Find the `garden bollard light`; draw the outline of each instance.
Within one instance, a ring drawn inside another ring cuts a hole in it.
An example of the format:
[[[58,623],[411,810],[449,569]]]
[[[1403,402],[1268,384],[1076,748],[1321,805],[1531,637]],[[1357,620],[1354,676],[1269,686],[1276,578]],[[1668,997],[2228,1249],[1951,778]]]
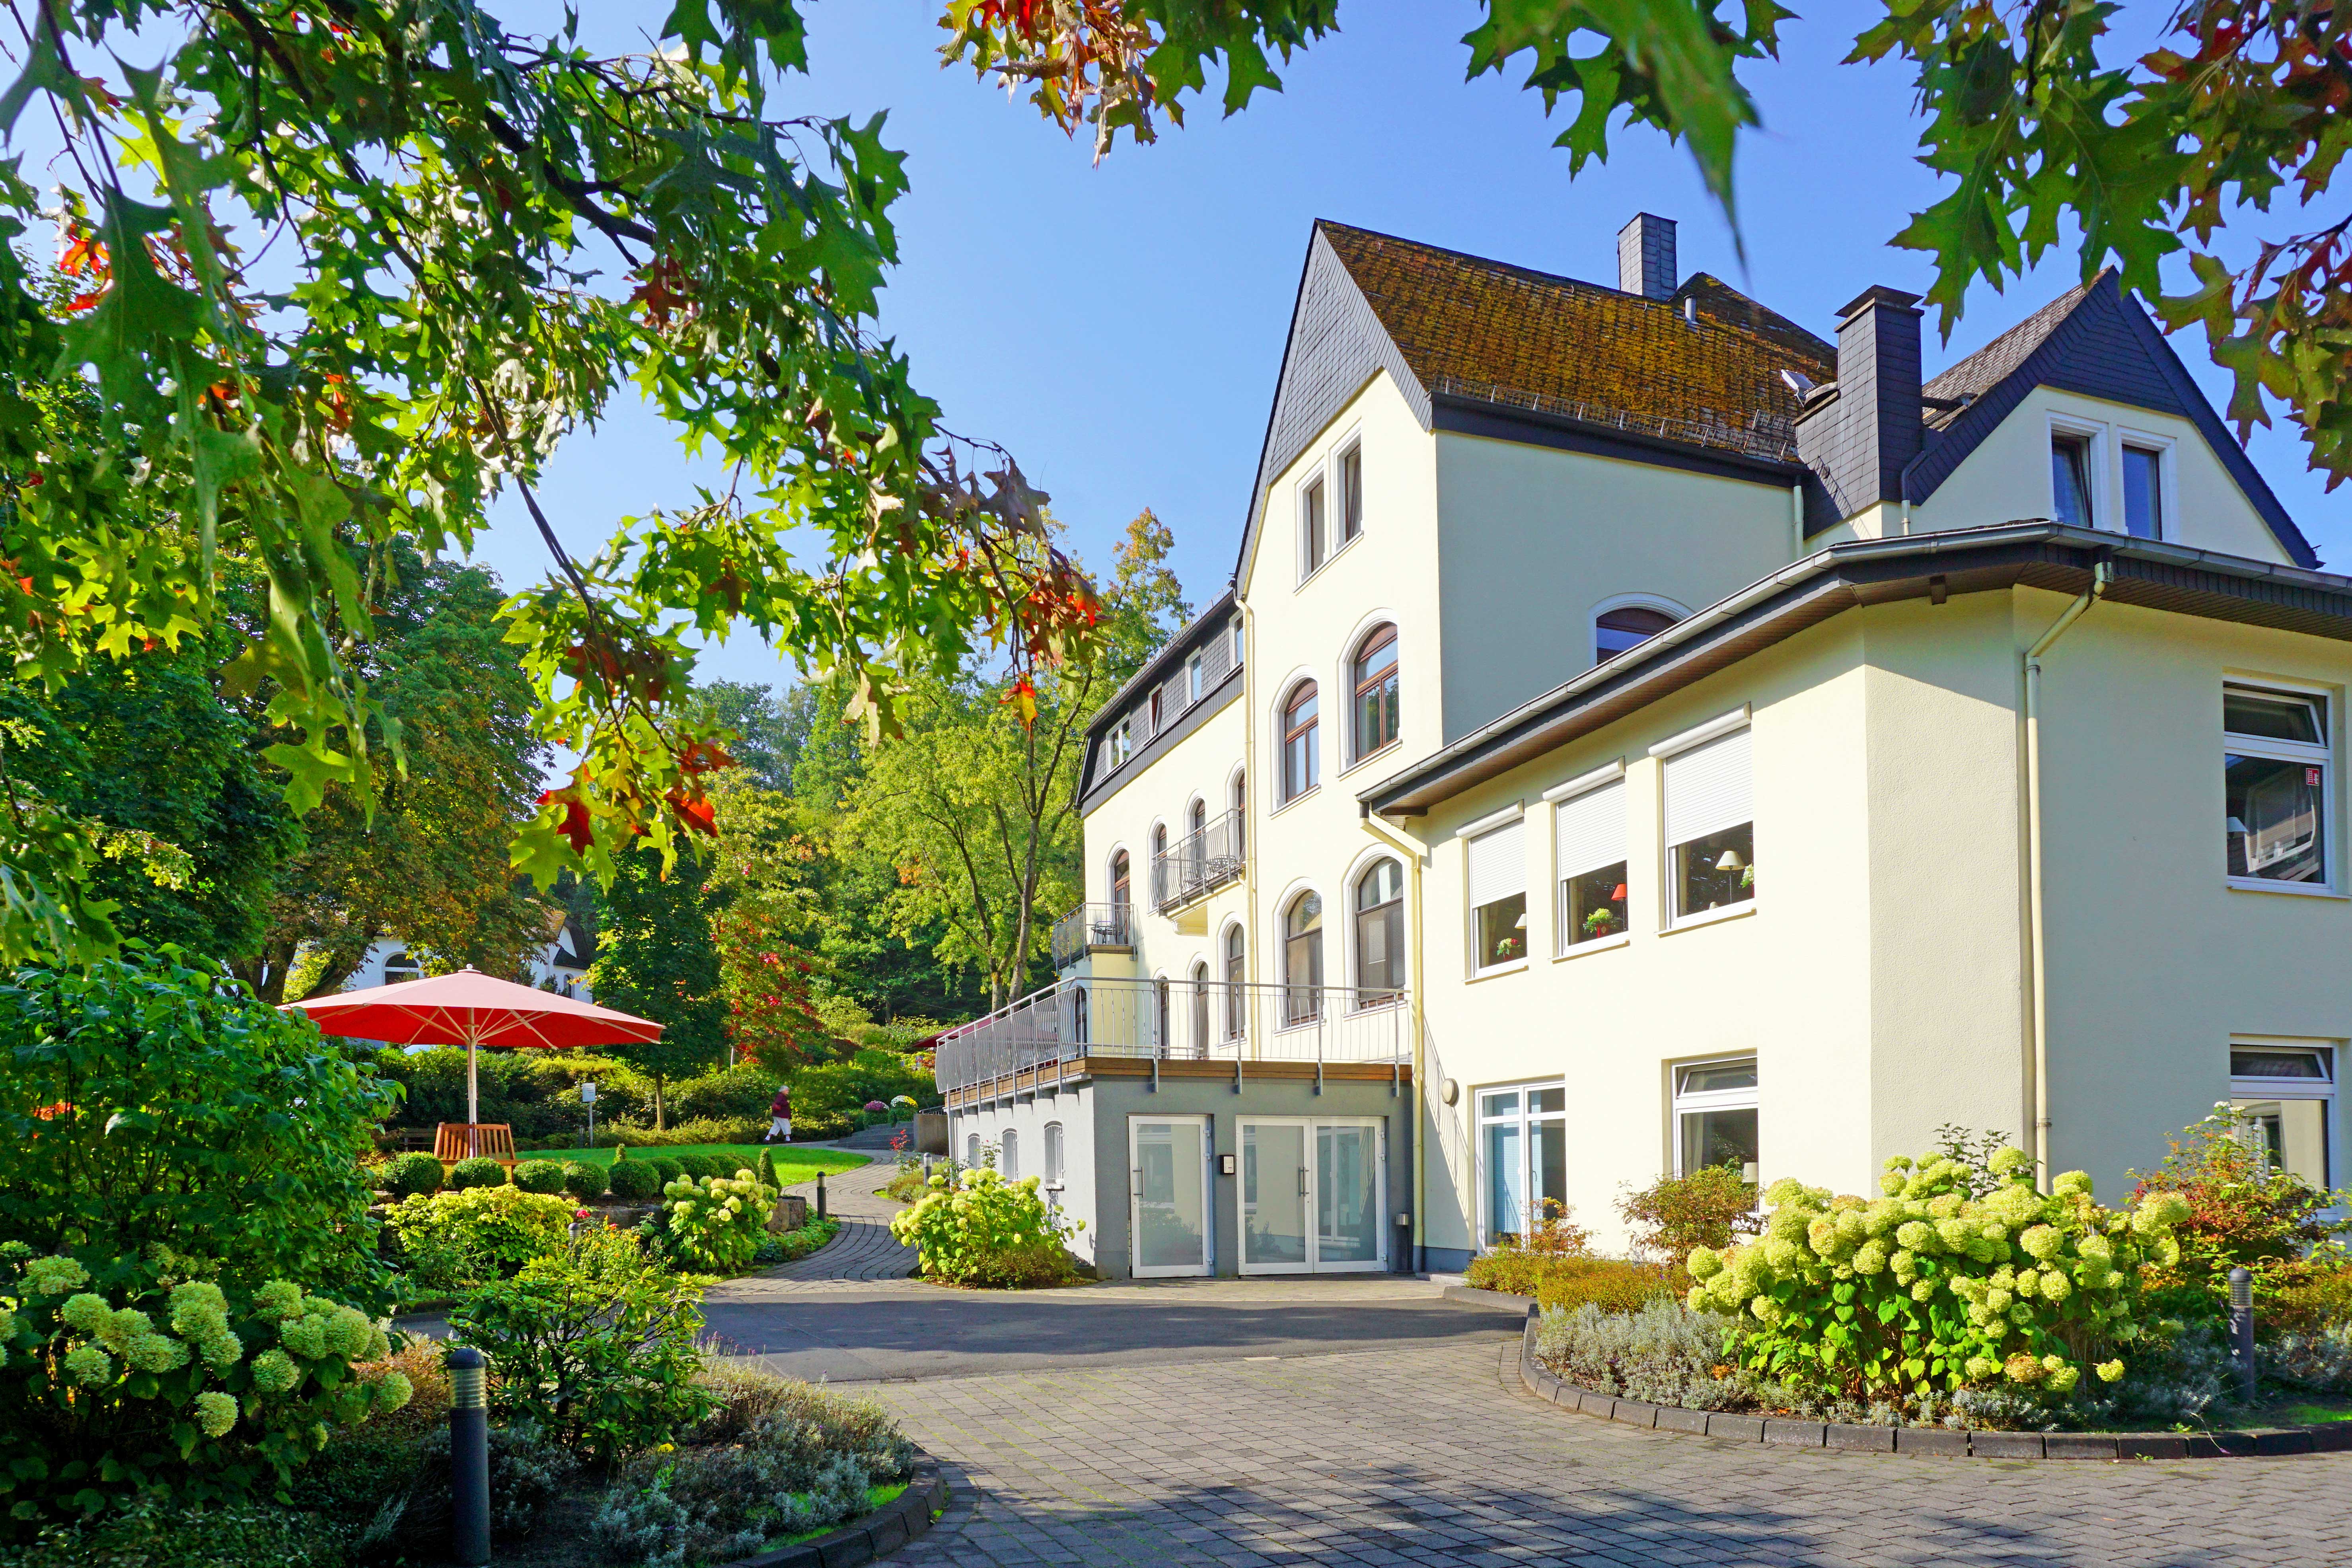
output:
[[[827,1202],[827,1193],[824,1172],[821,1169],[816,1174],[816,1212],[819,1218],[824,1217],[828,1214]]]
[[[2231,1354],[2236,1363],[2242,1400],[2251,1405],[2256,1399],[2256,1372],[2251,1275],[2244,1267],[2235,1267],[2229,1271]]]
[[[452,1561],[465,1568],[480,1568],[490,1562],[489,1504],[484,1357],[471,1346],[457,1346],[448,1353],[446,1363],[451,1377]]]

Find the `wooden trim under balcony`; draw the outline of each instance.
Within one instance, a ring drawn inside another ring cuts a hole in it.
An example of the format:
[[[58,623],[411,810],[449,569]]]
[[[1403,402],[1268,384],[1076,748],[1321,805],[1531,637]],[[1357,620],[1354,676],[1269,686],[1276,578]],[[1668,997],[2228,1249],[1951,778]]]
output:
[[[1156,1066],[1160,1079],[1234,1080],[1237,1062],[1231,1057],[1206,1058],[1153,1058],[1129,1056],[1090,1056],[1020,1070],[1017,1074],[947,1091],[943,1099],[948,1109],[959,1110],[1005,1098],[1019,1098],[1079,1087],[1093,1079],[1150,1079]],[[1412,1078],[1411,1064],[1363,1062],[1327,1062],[1320,1065],[1319,1075],[1326,1081],[1373,1081],[1408,1085]],[[1238,1064],[1243,1081],[1256,1079],[1312,1081],[1319,1076],[1316,1061],[1244,1059]]]

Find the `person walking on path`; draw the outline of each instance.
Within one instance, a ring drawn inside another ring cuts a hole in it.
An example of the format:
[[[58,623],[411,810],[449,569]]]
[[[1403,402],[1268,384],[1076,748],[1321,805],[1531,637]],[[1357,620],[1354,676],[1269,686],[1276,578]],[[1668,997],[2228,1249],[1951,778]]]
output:
[[[765,1141],[772,1142],[779,1140],[789,1142],[791,1134],[791,1118],[789,1094],[787,1087],[780,1086],[771,1103],[772,1124]]]

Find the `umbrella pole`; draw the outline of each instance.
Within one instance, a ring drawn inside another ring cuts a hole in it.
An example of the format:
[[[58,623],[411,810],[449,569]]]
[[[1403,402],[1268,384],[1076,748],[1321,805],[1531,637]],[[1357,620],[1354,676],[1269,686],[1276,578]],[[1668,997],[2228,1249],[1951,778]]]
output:
[[[478,1153],[478,1109],[477,1042],[475,1031],[468,1029],[467,1037],[467,1151],[469,1157]]]

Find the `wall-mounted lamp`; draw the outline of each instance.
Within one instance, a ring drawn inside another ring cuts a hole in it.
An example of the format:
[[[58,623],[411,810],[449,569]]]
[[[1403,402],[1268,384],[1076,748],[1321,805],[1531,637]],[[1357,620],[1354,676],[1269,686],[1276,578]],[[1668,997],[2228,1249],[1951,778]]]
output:
[[[1442,1080],[1441,1090],[1441,1098],[1444,1103],[1449,1107],[1456,1104],[1459,1098],[1459,1086],[1456,1080],[1451,1078],[1446,1078]]]

